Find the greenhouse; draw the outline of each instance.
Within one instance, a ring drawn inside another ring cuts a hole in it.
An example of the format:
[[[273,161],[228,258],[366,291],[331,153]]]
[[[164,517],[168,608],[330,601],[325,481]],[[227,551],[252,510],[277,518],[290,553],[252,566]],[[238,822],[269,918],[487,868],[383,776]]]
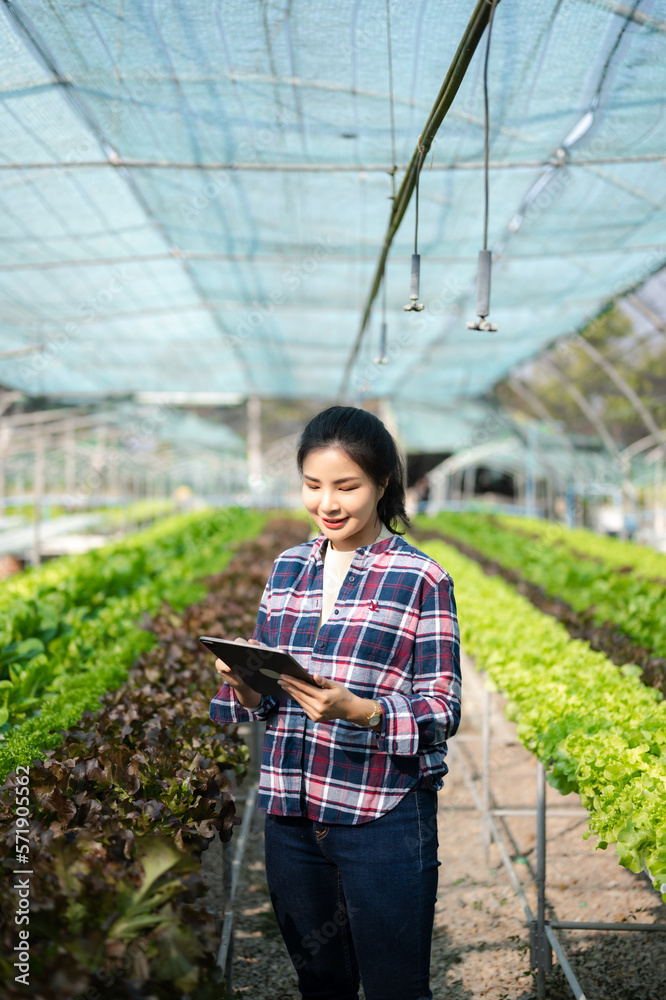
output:
[[[666,640],[666,0],[208,0],[1,0],[0,24],[0,809],[5,850],[0,916],[2,997],[97,1000],[313,1000],[662,1000],[666,990]],[[286,826],[297,819],[329,867],[290,903],[301,868],[287,857]],[[427,836],[406,816],[413,803],[434,811]],[[406,873],[419,836],[418,893]]]

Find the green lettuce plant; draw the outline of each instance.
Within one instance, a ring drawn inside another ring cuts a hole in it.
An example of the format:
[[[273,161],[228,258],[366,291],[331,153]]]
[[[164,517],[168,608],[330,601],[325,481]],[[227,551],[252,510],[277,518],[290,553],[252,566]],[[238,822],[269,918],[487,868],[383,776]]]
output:
[[[171,519],[110,548],[108,566],[104,558],[105,548],[68,561],[64,558],[8,588],[16,595],[13,602],[7,601],[10,616],[0,633],[0,655],[7,655],[0,678],[0,775],[59,743],[58,729],[73,723],[83,710],[95,707],[100,695],[123,681],[132,662],[155,643],[154,636],[140,627],[142,616],[154,613],[165,599],[176,611],[203,598],[206,590],[196,579],[223,570],[239,540],[257,535],[267,519],[263,512],[239,509],[200,512]],[[30,596],[29,580],[35,583],[35,596]],[[11,629],[10,642],[2,641]]]
[[[543,588],[546,593],[565,601],[578,612],[587,612],[595,623],[612,622],[632,640],[662,656],[666,656],[666,586],[661,582],[633,573],[619,573],[612,565],[593,558],[586,559],[562,545],[555,546],[546,535],[536,538],[514,530],[508,530],[484,514],[441,512],[432,518],[415,518],[415,525],[421,528],[433,527],[453,538],[458,539],[506,567],[518,571],[523,578]]]
[[[640,683],[636,665],[617,666],[582,640],[571,639],[563,625],[540,611],[501,578],[484,574],[479,565],[442,541],[421,541],[420,546],[453,576],[463,647],[507,699],[507,715],[516,722],[518,735],[524,745],[544,763],[549,782],[564,794],[576,791],[589,812],[588,833],[599,836],[599,849],[614,843],[622,865],[637,873],[645,865],[658,885],[666,884],[666,704],[659,692]]]

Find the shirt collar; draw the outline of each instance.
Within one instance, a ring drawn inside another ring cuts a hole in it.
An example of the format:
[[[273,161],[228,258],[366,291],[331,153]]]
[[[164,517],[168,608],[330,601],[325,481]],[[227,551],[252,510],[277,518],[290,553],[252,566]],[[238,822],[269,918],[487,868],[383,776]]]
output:
[[[384,532],[384,525],[379,538],[372,543],[361,546],[354,550],[354,556],[351,563],[359,568],[363,568],[375,558],[377,554],[387,551],[397,546],[402,536],[391,534],[387,537],[380,537]],[[322,531],[314,541],[310,556],[314,563],[323,565],[321,551],[324,544],[327,540],[327,536]]]

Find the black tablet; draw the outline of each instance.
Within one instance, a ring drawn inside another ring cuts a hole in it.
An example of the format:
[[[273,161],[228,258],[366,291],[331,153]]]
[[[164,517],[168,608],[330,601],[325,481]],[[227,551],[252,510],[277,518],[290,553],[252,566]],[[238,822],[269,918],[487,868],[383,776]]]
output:
[[[200,636],[199,641],[230,667],[256,692],[280,698],[291,697],[277,682],[280,674],[288,674],[317,686],[313,678],[290,653],[265,646],[248,645],[226,639],[206,636]]]

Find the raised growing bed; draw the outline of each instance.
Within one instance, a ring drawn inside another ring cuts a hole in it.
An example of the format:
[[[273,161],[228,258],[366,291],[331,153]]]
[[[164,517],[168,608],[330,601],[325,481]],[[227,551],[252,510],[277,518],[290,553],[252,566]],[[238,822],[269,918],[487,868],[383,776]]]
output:
[[[450,545],[434,540],[420,542],[421,547],[447,568],[455,582],[463,646],[508,699],[507,713],[517,724],[517,732],[524,745],[544,763],[549,782],[564,794],[576,790],[589,814],[589,829],[600,838],[598,848],[614,843],[622,865],[637,873],[645,866],[659,885],[666,882],[666,845],[662,837],[666,824],[666,705],[660,693],[640,683],[637,666],[618,667],[584,641],[571,639],[561,623],[541,612],[504,580],[485,574],[480,566]]]
[[[493,515],[488,519],[505,529],[529,537],[546,540],[550,545],[561,546],[579,557],[595,560],[623,573],[631,572],[646,579],[666,583],[666,554],[632,541],[598,534],[586,528],[570,528],[561,523],[543,519],[518,517],[509,515]]]
[[[415,522],[415,537],[439,536],[484,566],[487,572],[498,573],[513,584],[537,606],[562,621],[573,637],[583,638],[617,664],[636,663],[641,669],[643,682],[666,693],[666,639],[662,623],[666,618],[666,586],[633,573],[622,573],[592,557],[585,559],[563,546],[555,546],[549,542],[547,534],[534,539],[518,531],[506,529],[489,516],[475,513],[453,514],[442,512],[434,517],[416,517]]]
[[[26,997],[26,987],[14,982],[13,954],[17,939],[12,871],[20,866],[19,855],[29,858],[30,882],[30,996],[61,1000],[97,990],[89,996],[200,1000],[212,1000],[220,995],[216,961],[220,924],[205,902],[207,887],[200,874],[200,857],[218,830],[223,841],[231,836],[235,810],[229,774],[241,779],[249,755],[231,727],[213,727],[208,716],[209,703],[219,684],[210,655],[196,640],[203,633],[232,637],[252,634],[260,598],[275,555],[306,536],[307,524],[286,519],[240,545],[225,571],[205,580],[209,596],[179,614],[166,604],[147,625],[157,644],[142,653],[123,684],[102,696],[98,711],[85,711],[74,727],[60,732],[60,745],[24,771],[12,772],[0,790],[0,824],[6,873],[2,883],[0,980],[7,1000]],[[25,822],[15,811],[17,787],[28,789],[29,817]]]
[[[85,709],[95,707],[99,695],[122,682],[135,658],[154,643],[156,638],[137,624],[142,615],[154,612],[164,599],[178,610],[203,597],[206,589],[195,579],[223,567],[231,556],[234,543],[258,533],[265,522],[266,514],[237,508],[202,511],[167,519],[118,543],[80,556],[60,558],[0,587],[0,741],[0,777],[4,777],[10,769],[57,745],[56,729],[72,724]]]

